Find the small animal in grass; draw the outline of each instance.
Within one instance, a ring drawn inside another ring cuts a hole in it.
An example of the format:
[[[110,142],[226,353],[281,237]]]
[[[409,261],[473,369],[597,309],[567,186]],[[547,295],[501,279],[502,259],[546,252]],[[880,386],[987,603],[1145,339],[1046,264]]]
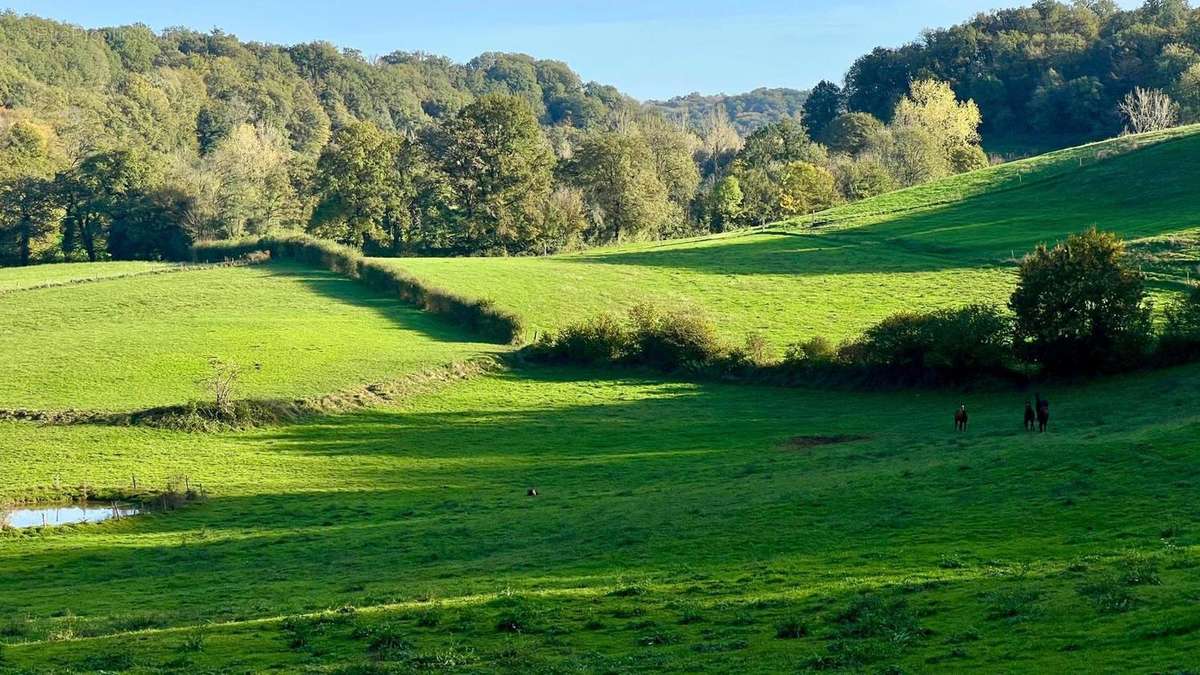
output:
[[[966,405],[962,404],[959,409],[955,413],[954,418],[956,431],[961,431],[966,432],[969,418]]]
[[[527,496],[530,497],[536,497],[538,496],[538,492],[536,488],[529,488],[527,492]]]
[[[1025,405],[1024,418],[1024,427],[1026,431],[1034,431],[1036,424],[1036,414],[1033,406],[1029,400],[1027,400]]]

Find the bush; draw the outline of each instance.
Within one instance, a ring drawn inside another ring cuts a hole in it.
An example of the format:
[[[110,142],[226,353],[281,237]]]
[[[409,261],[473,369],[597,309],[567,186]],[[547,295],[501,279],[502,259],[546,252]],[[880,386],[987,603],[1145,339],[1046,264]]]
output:
[[[715,363],[723,357],[726,351],[719,339],[712,323],[695,311],[679,310],[663,312],[652,306],[643,304],[635,307],[629,312],[633,329],[633,350],[630,357],[634,362],[667,371],[705,366]]]
[[[1093,230],[1072,236],[1052,249],[1041,246],[1023,260],[1020,266],[1018,285],[1009,302],[1015,315],[1014,342],[1024,357],[1051,372],[1080,373],[1122,369],[1135,364],[1145,353],[1151,337],[1151,313],[1145,294],[1142,274],[1128,263],[1123,242],[1114,235]]]
[[[616,363],[625,359],[631,348],[632,337],[624,326],[612,316],[605,314],[590,320],[568,326],[556,335],[546,335],[534,345],[532,353],[543,360],[588,365],[596,365]]]
[[[257,252],[266,251],[274,258],[284,258],[323,268],[360,281],[373,289],[393,295],[428,312],[442,316],[489,340],[502,343],[511,343],[520,340],[523,330],[519,317],[496,308],[489,300],[473,300],[431,287],[401,271],[375,261],[365,259],[356,249],[301,234],[293,234],[234,240],[197,242],[192,248],[192,259],[197,262],[219,262],[240,259]]]
[[[1188,296],[1173,303],[1165,312],[1165,324],[1159,345],[1159,355],[1162,360],[1171,363],[1181,362],[1200,358],[1200,286],[1195,286]]]
[[[978,375],[1005,373],[1009,367],[1009,320],[992,306],[973,305],[961,309],[943,310],[927,314],[907,313],[896,314],[869,328],[862,337],[839,350],[839,357],[846,362],[908,375],[932,375],[959,381]]]
[[[837,349],[829,339],[822,336],[815,336],[801,342],[790,345],[785,352],[784,364],[788,366],[809,366],[833,363],[837,357]]]

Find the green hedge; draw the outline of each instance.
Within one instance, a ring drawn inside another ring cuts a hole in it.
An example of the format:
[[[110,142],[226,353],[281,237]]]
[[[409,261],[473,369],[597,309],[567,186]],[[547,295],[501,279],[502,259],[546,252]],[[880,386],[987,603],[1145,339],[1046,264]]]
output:
[[[453,321],[489,341],[500,343],[518,343],[524,333],[519,317],[495,307],[491,301],[470,299],[439,289],[430,287],[404,272],[365,258],[355,249],[302,234],[289,235],[277,235],[231,240],[197,242],[192,248],[192,259],[196,262],[219,262],[238,259],[259,251],[266,251],[275,259],[287,259],[326,269],[357,280],[378,291],[396,296],[403,301]]]

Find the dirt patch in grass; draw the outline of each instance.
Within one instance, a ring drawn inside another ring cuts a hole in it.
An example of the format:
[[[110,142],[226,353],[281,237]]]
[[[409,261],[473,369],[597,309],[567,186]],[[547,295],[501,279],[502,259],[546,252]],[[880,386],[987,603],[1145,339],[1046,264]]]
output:
[[[869,440],[870,436],[856,435],[830,435],[826,436],[816,435],[805,435],[791,437],[783,443],[779,449],[785,451],[802,451],[817,447]]]

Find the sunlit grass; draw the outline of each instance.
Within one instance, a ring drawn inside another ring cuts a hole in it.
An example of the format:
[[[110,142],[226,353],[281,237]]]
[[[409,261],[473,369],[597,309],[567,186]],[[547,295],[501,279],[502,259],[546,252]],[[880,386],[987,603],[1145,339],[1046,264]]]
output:
[[[209,269],[108,280],[0,295],[0,350],[6,361],[0,372],[0,408],[125,410],[182,403],[207,396],[198,382],[208,374],[210,356],[237,364],[245,370],[239,389],[241,397],[292,398],[329,393],[345,387],[359,386],[496,350],[495,346],[471,342],[435,318],[402,305],[335,274],[280,264],[263,266]]]
[[[838,650],[838,619],[862,592],[910,608],[920,629],[897,644],[895,636],[843,638],[869,651],[866,664],[923,670],[931,659],[950,658],[955,668],[1033,670],[1057,667],[1166,669],[1200,636],[1184,622],[1178,636],[1144,637],[1179,623],[1200,587],[1192,521],[1196,471],[1198,373],[1191,367],[1153,378],[1130,378],[1046,392],[1056,402],[1054,433],[1032,436],[1020,431],[1021,396],[1003,393],[970,396],[972,431],[955,436],[949,415],[960,399],[954,394],[864,394],[662,382],[569,370],[532,370],[481,378],[409,402],[403,409],[379,409],[292,426],[213,436],[91,427],[45,428],[9,423],[0,430],[0,494],[53,483],[122,486],[135,474],[148,485],[182,473],[206,484],[211,500],[176,513],[0,540],[1,605],[17,624],[9,630],[7,658],[18,664],[78,664],[89,658],[127,650],[142,668],[184,660],[193,667],[365,662],[378,631],[397,631],[409,647],[383,659],[401,665],[421,654],[465,648],[474,666],[562,667],[573,662],[605,667],[767,671]],[[1118,576],[1132,551],[1149,558],[1160,580],[1143,585],[1114,582],[1136,602],[1128,611],[1108,612],[1080,588]],[[779,639],[779,625],[795,619],[808,628],[802,637]],[[179,647],[198,625],[208,643],[200,652]],[[341,607],[325,624],[307,615]],[[811,438],[845,436],[846,442],[820,445]],[[522,625],[515,633],[497,627],[510,618]],[[62,640],[65,631],[100,640]],[[132,627],[153,629],[138,637],[124,636]]]
[[[728,340],[739,342],[750,332],[762,333],[776,349],[816,334],[839,340],[859,334],[865,327],[899,310],[943,308],[978,302],[1005,304],[1015,282],[1014,261],[1039,243],[1052,243],[1095,225],[1133,240],[1200,228],[1194,190],[1200,183],[1200,136],[1194,127],[1147,137],[1122,139],[1009,164],[857,203],[810,219],[762,231],[675,242],[630,245],[543,258],[404,259],[388,261],[433,284],[476,297],[490,298],[525,318],[533,335],[607,311],[618,312],[642,300],[696,307],[710,314]],[[1182,267],[1167,281],[1182,282],[1186,276]]]

